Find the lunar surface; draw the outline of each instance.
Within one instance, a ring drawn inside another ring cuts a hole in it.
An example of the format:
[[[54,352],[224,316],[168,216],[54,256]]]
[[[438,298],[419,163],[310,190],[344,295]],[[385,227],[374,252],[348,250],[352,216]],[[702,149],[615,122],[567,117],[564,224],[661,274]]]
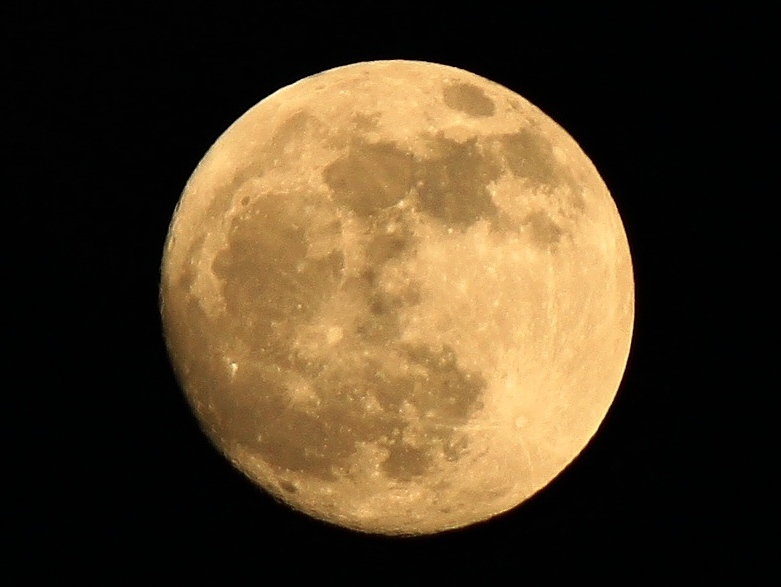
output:
[[[425,62],[379,61],[337,68],[302,80],[269,96],[240,117],[212,146],[187,183],[171,224],[162,263],[161,309],[167,345],[178,379],[206,434],[239,470],[278,499],[316,518],[364,532],[400,535],[432,533],[468,525],[513,508],[551,482],[582,450],[596,432],[616,394],[627,361],[634,318],[634,283],[627,239],[616,206],[595,167],[570,136],[539,109],[506,88],[463,70]]]

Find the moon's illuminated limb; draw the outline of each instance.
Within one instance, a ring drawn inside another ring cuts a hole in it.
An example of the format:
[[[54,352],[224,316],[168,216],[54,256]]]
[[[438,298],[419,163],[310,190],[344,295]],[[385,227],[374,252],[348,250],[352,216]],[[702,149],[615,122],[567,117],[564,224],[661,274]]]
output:
[[[210,438],[246,475],[285,502],[316,517],[359,530],[392,534],[433,532],[477,522],[515,506],[547,484],[584,448],[604,417],[622,378],[632,333],[634,294],[630,254],[620,217],[602,179],[572,138],[538,109],[505,88],[462,70],[422,62],[390,61],[350,65],[307,78],[270,96],[245,114],[220,137],[190,178],[172,222],[162,267],[162,310],[169,351],[185,392]]]

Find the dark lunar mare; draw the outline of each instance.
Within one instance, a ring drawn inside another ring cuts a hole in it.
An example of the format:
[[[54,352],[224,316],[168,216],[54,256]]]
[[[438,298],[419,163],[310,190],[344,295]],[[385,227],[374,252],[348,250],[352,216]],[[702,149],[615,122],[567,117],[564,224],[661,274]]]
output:
[[[177,361],[184,387],[196,390],[195,403],[213,415],[205,420],[215,422],[214,429],[207,431],[224,446],[242,445],[282,471],[294,471],[329,480],[346,467],[359,442],[375,443],[389,450],[382,469],[391,476],[405,481],[423,473],[433,464],[435,450],[454,460],[468,447],[456,430],[477,408],[485,383],[479,375],[460,369],[452,348],[406,347],[399,344],[398,311],[419,301],[414,286],[404,295],[390,295],[378,285],[377,276],[384,265],[414,250],[414,239],[400,217],[391,217],[392,211],[369,213],[365,220],[373,236],[366,245],[367,266],[358,295],[365,305],[364,322],[356,328],[357,349],[373,349],[390,356],[393,363],[412,366],[406,375],[356,351],[349,369],[335,368],[325,354],[320,360],[304,359],[290,349],[297,328],[310,323],[339,287],[344,258],[338,252],[321,259],[307,258],[306,216],[301,195],[269,195],[244,207],[229,228],[228,245],[216,255],[211,269],[220,281],[227,312],[209,317],[191,295],[165,306],[165,319],[172,348],[178,349]],[[398,410],[404,400],[420,414],[428,414],[422,423],[426,439],[420,446],[411,446],[401,439],[410,422]],[[312,383],[320,404],[312,408],[292,406],[287,388],[292,375]],[[195,277],[188,269],[166,296],[168,300],[184,294]],[[397,234],[390,236],[370,228],[389,219],[401,224]],[[235,373],[231,373],[227,363],[242,347],[254,360],[239,359]],[[369,413],[365,407],[366,396],[373,396],[381,407],[380,414]],[[203,245],[196,242],[193,254]]]
[[[463,112],[471,116],[478,117],[485,117],[492,116],[496,111],[495,105],[491,99],[477,86],[467,83],[460,82],[448,84],[444,87],[443,94],[443,98],[444,102],[449,108]]]

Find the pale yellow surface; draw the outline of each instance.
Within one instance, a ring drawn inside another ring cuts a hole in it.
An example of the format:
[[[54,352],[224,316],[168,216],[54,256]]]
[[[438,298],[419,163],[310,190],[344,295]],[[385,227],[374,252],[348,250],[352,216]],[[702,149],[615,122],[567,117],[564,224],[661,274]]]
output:
[[[307,78],[273,94],[245,114],[218,139],[190,178],[172,222],[162,265],[162,312],[171,358],[185,392],[209,437],[241,471],[275,496],[312,516],[362,531],[392,534],[429,533],[467,525],[512,508],[546,485],[584,448],[599,426],[616,394],[627,360],[633,326],[634,292],[630,253],[617,209],[594,166],[570,136],[532,104],[501,86],[459,69],[421,62],[389,61],[350,65]]]

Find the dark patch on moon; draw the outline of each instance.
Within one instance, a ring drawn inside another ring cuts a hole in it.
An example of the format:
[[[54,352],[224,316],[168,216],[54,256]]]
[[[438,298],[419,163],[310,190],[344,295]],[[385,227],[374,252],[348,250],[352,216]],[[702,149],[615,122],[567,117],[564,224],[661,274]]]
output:
[[[345,282],[344,289],[356,297],[363,306],[354,326],[354,331],[357,336],[366,343],[381,344],[385,341],[396,338],[401,335],[401,328],[397,313],[391,311],[393,307],[400,308],[401,305],[397,299],[395,305],[393,299],[378,286],[376,269],[367,268],[357,278],[353,278]]]
[[[360,312],[353,327],[356,335],[365,343],[382,345],[397,339],[401,334],[401,325],[399,319],[399,312],[420,302],[420,283],[412,280],[396,291],[390,292],[380,286],[379,274],[382,264],[370,264],[357,276],[346,279],[342,286],[342,290],[350,295],[360,307]]]
[[[228,213],[235,195],[247,182],[264,175],[275,169],[288,167],[300,160],[305,153],[318,144],[331,148],[341,148],[338,138],[334,138],[329,134],[327,125],[318,118],[305,111],[298,111],[280,124],[267,142],[248,145],[249,153],[236,161],[237,169],[223,184],[215,186],[212,202],[207,212],[208,218],[221,219]],[[250,201],[245,198],[240,201],[245,207]]]
[[[360,276],[343,281],[344,257],[335,252],[322,258],[309,258],[306,226],[311,226],[302,197],[296,194],[270,194],[251,201],[231,220],[226,247],[216,255],[211,268],[220,285],[226,313],[208,316],[186,288],[194,277],[186,273],[175,287],[185,301],[171,304],[164,320],[177,331],[168,333],[183,375],[183,384],[197,394],[194,402],[209,412],[210,434],[220,446],[243,446],[276,469],[334,481],[338,472],[346,472],[359,443],[372,443],[389,451],[381,469],[388,475],[403,482],[423,474],[433,466],[437,452],[450,460],[460,458],[458,430],[481,406],[479,401],[486,384],[481,376],[462,369],[452,348],[400,344],[399,313],[420,302],[420,285],[411,280],[404,289],[385,290],[380,277],[385,266],[415,252],[416,241],[399,210],[373,211],[364,220],[372,235],[364,245],[367,265]],[[313,323],[325,303],[342,288],[352,288],[352,295],[361,305],[360,320],[346,335],[353,341],[340,367],[334,365],[331,353],[343,351],[328,349],[316,358],[300,356],[291,344],[299,327]],[[424,442],[412,447],[400,434],[410,423],[400,407],[409,404],[420,417]],[[240,359],[233,370],[229,369],[231,346],[237,343],[255,359]],[[310,386],[303,400],[296,402],[290,392],[293,384]],[[388,363],[371,358],[390,354],[392,358]],[[369,409],[367,399],[372,398],[379,411]],[[203,241],[195,242],[193,254],[199,252]],[[292,485],[279,484],[283,491],[290,492]]]
[[[517,133],[502,135],[495,138],[504,162],[514,176],[527,179],[531,182],[533,187],[547,187],[552,189],[563,185],[569,189],[571,207],[581,213],[585,208],[582,196],[580,183],[571,169],[561,163],[556,159],[552,145],[540,132],[533,129],[524,129]]]
[[[439,450],[449,460],[460,458],[466,446],[463,440],[455,439],[459,425],[464,423],[477,407],[486,383],[479,376],[465,372],[454,363],[447,352],[435,351],[427,347],[418,347],[414,352],[418,359],[411,362],[424,370],[414,375],[392,372],[370,359],[357,358],[353,368],[346,370],[330,370],[325,366],[299,367],[299,372],[310,380],[321,403],[314,409],[298,409],[289,405],[281,377],[258,369],[246,373],[235,384],[226,415],[230,422],[226,427],[233,435],[232,441],[244,444],[268,463],[281,469],[333,481],[339,468],[345,471],[358,442],[374,443],[387,449],[388,455],[382,466],[384,472],[395,479],[406,480],[429,471]],[[411,446],[403,442],[400,433],[410,424],[399,410],[405,402],[422,412],[434,415],[422,423],[425,440],[422,446]],[[366,397],[374,397],[382,407],[380,412],[368,412],[360,407]]]
[[[304,111],[299,111],[292,115],[279,126],[264,150],[263,155],[258,157],[258,161],[263,161],[267,167],[273,167],[280,164],[285,165],[298,160],[302,153],[311,148],[311,144],[328,138],[327,126],[318,118]]]
[[[398,480],[408,481],[417,476],[423,475],[429,471],[432,465],[434,460],[433,456],[430,452],[430,448],[423,448],[406,446],[399,441],[395,441],[388,446],[389,455],[382,463],[382,469],[386,475]]]
[[[488,191],[488,184],[500,176],[502,169],[500,162],[481,152],[476,140],[460,143],[441,136],[430,137],[430,146],[435,154],[429,159],[416,159],[392,143],[370,144],[355,140],[347,153],[324,169],[323,178],[331,190],[336,203],[346,207],[365,219],[381,213],[410,194],[414,184],[420,210],[448,226],[465,228],[482,219],[490,219],[496,216],[497,210]]]
[[[564,234],[564,230],[555,223],[545,211],[537,211],[528,215],[522,224],[530,229],[532,239],[540,248],[549,248],[557,244],[561,239]]]
[[[410,224],[409,215],[403,210],[394,206],[382,210],[372,216],[369,222],[368,232],[371,237],[365,248],[366,262],[370,268],[378,269],[390,261],[405,255],[413,254],[417,243],[413,228]]]
[[[275,324],[311,317],[339,279],[344,261],[342,254],[334,252],[324,258],[316,259],[306,257],[308,246],[303,225],[302,209],[296,205],[297,196],[270,194],[247,209],[245,213],[233,219],[228,238],[228,245],[215,256],[212,266],[213,273],[219,279],[228,314],[241,317],[234,327],[239,331],[233,333],[255,348],[265,348],[274,336]]]
[[[324,182],[331,188],[336,203],[347,207],[361,217],[369,217],[390,206],[394,205],[408,194],[411,181],[413,165],[412,157],[389,143],[370,144],[356,140],[350,147],[347,154],[326,167],[323,173]]]
[[[430,159],[422,162],[415,168],[415,176],[420,206],[423,211],[447,225],[465,229],[481,219],[493,219],[498,211],[488,190],[489,183],[501,176],[501,167],[498,162],[482,153],[474,139],[461,143],[441,137],[435,137],[432,142],[436,154]]]
[[[536,184],[552,185],[563,180],[569,180],[569,171],[558,166],[555,160],[552,147],[546,139],[539,134],[526,129],[517,133],[505,135],[499,139],[506,163],[511,172],[517,177],[530,179]]]
[[[362,113],[357,113],[352,117],[352,121],[355,126],[356,131],[361,132],[367,132],[378,129],[379,114],[375,113],[370,115]]]
[[[367,264],[370,266],[379,266],[383,265],[392,259],[400,257],[411,249],[414,239],[411,233],[392,232],[379,232],[371,239],[366,248]]]
[[[396,203],[409,196],[418,210],[449,228],[466,229],[481,220],[488,220],[493,225],[501,221],[501,215],[489,192],[489,185],[507,170],[516,177],[528,180],[533,188],[552,190],[562,186],[569,190],[568,204],[560,214],[572,218],[583,212],[584,206],[580,183],[571,169],[557,161],[551,143],[540,132],[533,129],[525,129],[520,132],[490,137],[485,150],[476,138],[461,143],[436,134],[428,137],[431,154],[428,158],[416,158],[392,143],[370,143],[355,138],[346,154],[335,161],[324,170],[323,177],[338,205],[344,206],[363,218],[372,220],[375,239],[371,245],[378,250],[397,249],[395,255],[407,249],[411,241],[411,235],[384,233],[378,221],[385,221]],[[562,232],[549,218],[533,217],[527,220],[532,225],[536,243],[547,244],[558,242]],[[461,93],[468,93],[472,91],[458,86]],[[403,212],[396,211],[397,216],[403,218]]]
[[[445,87],[443,91],[443,96],[445,104],[451,109],[463,112],[471,116],[480,117],[486,117],[495,114],[495,106],[492,100],[486,96],[482,89],[477,86],[466,83],[455,83]]]
[[[281,124],[266,143],[248,146],[251,152],[236,161],[237,167],[234,173],[222,184],[215,187],[215,192],[207,214],[209,218],[222,219],[230,208],[234,196],[246,182],[261,176],[278,167],[289,166],[290,162],[299,160],[302,154],[312,148],[313,144],[321,143],[328,140],[327,126],[316,117],[304,111],[295,113]],[[247,205],[244,200],[241,205]]]
[[[426,376],[424,381],[416,381],[414,399],[411,403],[423,413],[430,411],[446,419],[462,422],[467,419],[481,395],[485,385],[484,379],[478,374],[465,371],[458,367],[456,355],[453,349],[447,345],[437,350],[425,345],[408,345],[404,351],[409,362],[424,369]]]
[[[281,470],[303,473],[317,478],[333,480],[335,467],[345,463],[355,451],[355,436],[348,431],[351,424],[357,423],[359,416],[350,406],[339,405],[338,398],[326,403],[316,411],[303,410],[292,406],[285,384],[285,377],[291,370],[291,365],[268,365],[266,369],[250,368],[241,380],[234,383],[235,391],[230,403],[231,421],[226,428],[233,437],[228,440],[240,443],[271,465]],[[274,367],[281,367],[277,373]]]

